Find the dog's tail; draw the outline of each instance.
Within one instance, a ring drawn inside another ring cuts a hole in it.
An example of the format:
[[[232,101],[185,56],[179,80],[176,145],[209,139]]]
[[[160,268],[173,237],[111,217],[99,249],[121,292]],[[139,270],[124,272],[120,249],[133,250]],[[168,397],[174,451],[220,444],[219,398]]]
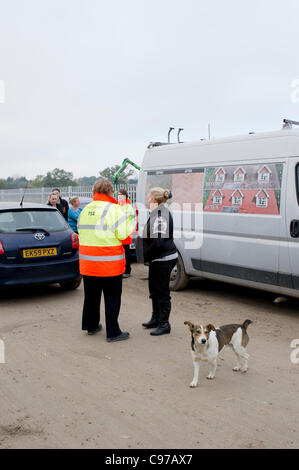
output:
[[[251,320],[248,319],[244,321],[242,326],[244,326],[242,327],[246,330],[249,325],[253,323]]]

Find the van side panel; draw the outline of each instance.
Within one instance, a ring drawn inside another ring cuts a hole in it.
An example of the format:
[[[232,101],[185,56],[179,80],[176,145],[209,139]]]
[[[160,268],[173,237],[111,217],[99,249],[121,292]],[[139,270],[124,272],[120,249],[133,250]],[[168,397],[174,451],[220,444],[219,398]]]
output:
[[[282,293],[291,291],[297,297],[291,275],[289,259],[286,255],[289,243],[286,222],[287,167],[290,158],[299,152],[299,133],[283,131],[265,136],[239,138],[230,142],[207,142],[203,144],[183,144],[148,150],[145,156],[142,175],[138,188],[138,198],[142,199],[151,186],[162,186],[172,190],[175,201],[181,201],[185,191],[185,202],[191,202],[193,218],[190,227],[182,227],[180,223],[175,224],[176,243],[184,262],[186,273],[190,275],[224,280]],[[198,201],[202,206],[202,235],[198,233],[194,205]],[[186,242],[193,235],[198,241],[198,246],[187,247]],[[177,220],[181,220],[188,211],[183,208]]]

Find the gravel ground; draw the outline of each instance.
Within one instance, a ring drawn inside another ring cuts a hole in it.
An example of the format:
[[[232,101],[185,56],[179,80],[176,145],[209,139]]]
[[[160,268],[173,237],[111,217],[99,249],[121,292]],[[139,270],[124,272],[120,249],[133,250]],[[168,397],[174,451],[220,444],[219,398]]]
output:
[[[106,342],[104,330],[91,338],[80,330],[83,291],[82,286],[75,292],[64,292],[57,286],[53,286],[0,293],[0,338],[5,341],[6,363],[0,365],[0,448],[249,448],[295,448],[299,446],[299,366],[290,361],[291,341],[299,336],[299,322],[298,301],[290,299],[287,303],[273,304],[274,295],[262,292],[209,281],[194,280],[185,291],[173,293],[172,334],[154,339],[139,325],[151,315],[147,289],[147,269],[141,265],[134,265],[131,279],[124,280],[123,299],[120,321],[122,329],[130,331],[131,337],[129,341],[111,344]],[[234,322],[242,322],[248,318],[254,322],[248,329],[250,340],[248,351],[250,356],[248,373],[244,374],[232,372],[236,357],[229,349],[221,354],[215,381],[206,381],[207,365],[203,365],[200,371],[199,386],[195,389],[188,388],[193,372],[190,352],[190,333],[184,324],[185,320],[218,325]]]

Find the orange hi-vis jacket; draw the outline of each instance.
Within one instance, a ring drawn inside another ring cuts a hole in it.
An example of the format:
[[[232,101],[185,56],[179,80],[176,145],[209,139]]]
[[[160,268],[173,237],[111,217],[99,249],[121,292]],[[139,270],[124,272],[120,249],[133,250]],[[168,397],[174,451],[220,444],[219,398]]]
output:
[[[79,244],[79,255],[80,273],[87,276],[104,277],[118,276],[124,273],[126,261],[122,240],[126,239],[134,230],[134,217],[130,214],[128,215],[123,208],[118,205],[116,200],[104,194],[96,193],[93,198],[93,201],[82,210],[78,224]]]

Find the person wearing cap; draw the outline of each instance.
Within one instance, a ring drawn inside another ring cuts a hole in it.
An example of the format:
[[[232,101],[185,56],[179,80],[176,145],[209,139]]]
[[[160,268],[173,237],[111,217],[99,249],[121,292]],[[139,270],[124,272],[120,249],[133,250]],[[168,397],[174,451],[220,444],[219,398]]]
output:
[[[106,336],[108,342],[121,341],[129,338],[129,333],[121,331],[118,321],[121,303],[122,283],[122,276],[125,270],[125,254],[122,242],[134,231],[134,219],[121,208],[113,197],[114,192],[112,182],[103,179],[95,182],[93,188],[93,201],[82,210],[78,223],[79,243],[79,258],[80,272],[83,276],[84,290],[84,301],[82,319],[82,329],[87,331],[89,335],[94,334],[102,328],[100,321],[100,305],[102,291],[105,301]]]
[[[126,189],[119,189],[118,194],[118,204],[122,207],[123,207],[127,215],[130,215],[135,218],[135,212],[128,197],[128,194]],[[127,278],[130,277],[131,273],[131,263],[130,246],[132,242],[132,236],[130,236],[125,239],[122,243],[124,247],[126,258],[126,264],[125,273],[123,274],[123,278]]]
[[[169,322],[169,318],[171,310],[171,303],[170,290],[169,286],[171,273],[177,262],[178,255],[173,236],[173,221],[171,213],[165,204],[172,196],[169,190],[158,187],[150,190],[148,197],[148,205],[151,211],[143,233],[143,244],[144,262],[149,264],[149,292],[152,303],[152,314],[151,319],[147,322],[141,325],[148,329],[155,328],[150,334],[154,336],[169,334],[171,330],[171,326]]]

